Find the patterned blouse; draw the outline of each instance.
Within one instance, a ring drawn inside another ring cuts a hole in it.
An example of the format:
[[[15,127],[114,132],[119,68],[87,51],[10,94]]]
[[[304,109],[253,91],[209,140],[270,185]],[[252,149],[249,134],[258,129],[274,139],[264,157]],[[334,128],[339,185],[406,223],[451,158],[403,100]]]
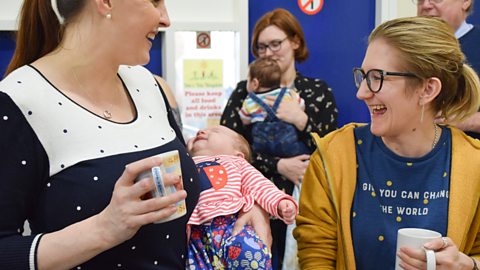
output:
[[[337,128],[337,116],[338,112],[332,90],[325,81],[306,77],[297,72],[294,82],[294,88],[305,101],[305,111],[308,117],[308,121],[303,131],[298,131],[299,138],[313,151],[315,147],[309,133],[315,132],[322,136]],[[251,125],[247,126],[243,125],[238,112],[241,108],[244,100],[247,96],[246,81],[240,81],[231,95],[223,112],[220,123],[232,129],[241,134],[252,144],[251,129]],[[277,163],[280,158],[261,153],[253,152],[253,165],[267,177],[273,181],[280,189],[284,189],[288,194],[292,194],[293,188],[293,183],[281,175],[277,171]]]

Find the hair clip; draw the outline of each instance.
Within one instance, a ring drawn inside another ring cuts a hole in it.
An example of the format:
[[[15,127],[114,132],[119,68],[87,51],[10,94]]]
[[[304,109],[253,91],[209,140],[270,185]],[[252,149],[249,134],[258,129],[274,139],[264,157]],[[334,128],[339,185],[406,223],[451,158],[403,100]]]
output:
[[[58,9],[57,2],[59,0],[51,0],[51,3],[52,9],[54,12],[60,24],[63,25],[64,23],[64,19],[60,13]]]

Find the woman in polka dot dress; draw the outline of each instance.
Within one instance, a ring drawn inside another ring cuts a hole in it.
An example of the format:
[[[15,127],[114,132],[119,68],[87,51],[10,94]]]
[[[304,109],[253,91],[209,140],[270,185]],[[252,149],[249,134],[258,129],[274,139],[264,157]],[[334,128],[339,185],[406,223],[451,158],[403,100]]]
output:
[[[0,153],[0,269],[182,269],[186,263],[185,226],[198,198],[197,176],[193,161],[187,156],[184,143],[162,91],[152,74],[140,66],[149,62],[149,51],[159,27],[167,27],[170,23],[163,1],[132,0],[128,1],[106,1],[26,0],[23,4],[15,54],[8,68],[7,76],[0,84]],[[186,189],[165,197],[145,200],[139,198],[153,189],[153,182],[148,180],[134,181],[139,173],[160,164],[162,160],[151,156],[173,150],[179,150],[183,175],[183,180],[177,175],[164,175],[166,185],[182,181]],[[170,205],[186,198],[187,215],[166,223],[152,224],[158,220],[171,215],[177,210]],[[24,220],[29,220],[31,235],[22,236]]]
[[[444,22],[436,18],[414,17],[397,19],[383,23],[372,32],[362,66],[353,70],[358,98],[366,103],[371,113],[371,123],[367,125],[350,124],[322,138],[316,137],[317,149],[312,156],[303,183],[300,199],[300,210],[294,235],[298,242],[298,255],[302,269],[362,269],[375,270],[394,269],[398,257],[400,269],[426,269],[426,255],[423,249],[403,247],[397,252],[396,247],[398,228],[415,227],[437,231],[445,237],[426,242],[424,248],[434,250],[438,269],[477,269],[480,257],[480,141],[470,138],[454,126],[438,126],[435,119],[440,116],[448,123],[460,121],[476,112],[480,102],[480,81],[473,69],[465,62],[465,58],[452,31]]]
[[[184,269],[187,255],[186,224],[199,197],[198,175],[193,162],[186,152],[184,142],[162,89],[151,73],[139,65],[149,62],[149,51],[160,27],[167,27],[170,23],[163,0],[110,0],[100,1],[78,0],[25,0],[21,11],[16,50],[0,88],[0,269]],[[183,190],[161,198],[141,199],[155,187],[150,179],[134,182],[138,174],[162,163],[161,159],[152,156],[174,150],[179,152],[182,175],[164,174],[164,182],[171,185],[183,181]],[[268,220],[255,205],[250,212],[239,218],[239,226],[248,221],[252,222],[268,237]],[[171,221],[157,224],[152,223],[176,213],[173,203],[186,199],[187,214]],[[23,235],[23,225],[28,220],[32,234]]]
[[[0,251],[0,269],[184,269],[187,255],[186,224],[199,197],[198,175],[193,161],[186,152],[185,144],[161,86],[147,70],[140,66],[149,62],[149,51],[160,27],[166,27],[170,24],[164,0],[95,0],[25,0],[21,11],[16,51],[7,71],[7,76],[0,84]],[[175,150],[179,153],[182,175],[164,174],[164,182],[171,185],[183,182],[183,190],[161,198],[144,199],[154,187],[151,179],[134,181],[138,174],[160,164],[161,160],[152,156]],[[251,210],[239,217],[238,226],[250,222],[269,240],[268,218],[256,204]],[[177,210],[171,204],[186,199],[187,214],[171,221],[157,224],[153,222],[172,215]],[[31,234],[22,236],[25,219],[30,223]]]

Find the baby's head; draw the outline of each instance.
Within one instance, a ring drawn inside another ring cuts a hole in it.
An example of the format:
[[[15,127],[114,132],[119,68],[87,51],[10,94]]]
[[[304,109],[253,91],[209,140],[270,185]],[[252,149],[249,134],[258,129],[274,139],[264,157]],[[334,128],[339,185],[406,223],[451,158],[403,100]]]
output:
[[[274,88],[279,88],[281,81],[281,71],[280,67],[276,61],[269,57],[263,57],[265,58],[260,58],[254,61],[249,65],[249,69],[247,83],[247,90],[250,92],[260,92],[263,90],[268,90]]]
[[[249,144],[244,137],[232,130],[224,126],[217,125],[198,131],[196,136],[187,142],[187,149],[191,156],[200,156],[223,155],[231,155],[243,157],[250,162],[251,160],[251,152]]]

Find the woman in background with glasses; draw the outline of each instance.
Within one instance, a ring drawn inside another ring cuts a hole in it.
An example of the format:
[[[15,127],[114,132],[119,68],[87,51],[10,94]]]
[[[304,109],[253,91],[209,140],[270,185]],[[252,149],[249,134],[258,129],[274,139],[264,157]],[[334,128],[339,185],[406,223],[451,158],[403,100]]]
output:
[[[446,238],[429,241],[424,247],[435,251],[437,269],[477,269],[475,265],[480,258],[480,173],[480,142],[469,137],[457,128],[435,124],[434,120],[439,114],[451,124],[475,113],[480,101],[478,90],[480,86],[479,79],[471,67],[465,63],[457,41],[448,26],[441,19],[416,17],[398,19],[386,22],[376,28],[370,36],[368,48],[361,68],[354,69],[354,80],[358,89],[357,97],[365,102],[371,114],[371,123],[367,125],[350,124],[320,139],[316,136],[317,150],[312,156],[304,179],[300,202],[300,210],[294,235],[298,242],[301,269],[394,269],[395,260],[398,255],[402,269],[426,269],[425,251],[404,247],[396,253],[396,241],[398,228],[415,227],[438,231]]]
[[[333,93],[325,81],[306,77],[296,71],[295,62],[302,62],[308,58],[308,51],[301,26],[295,17],[285,9],[276,9],[262,16],[257,22],[253,31],[251,48],[254,57],[271,57],[277,61],[282,71],[281,87],[287,87],[296,92],[305,100],[305,109],[295,102],[283,101],[277,111],[277,118],[293,125],[297,128],[299,138],[313,151],[314,145],[308,133],[313,132],[323,135],[337,128],[337,111]],[[274,182],[280,189],[284,189],[288,194],[292,194],[293,187],[301,182],[306,168],[309,155],[302,155],[289,158],[280,158],[263,153],[253,152],[253,165]],[[251,128],[242,124],[239,114],[242,104],[248,93],[246,87],[246,81],[241,81],[231,95],[221,118],[221,124],[226,126],[243,135],[252,144]],[[272,220],[271,224],[272,228],[273,242],[272,252],[274,262],[282,262],[285,244],[286,226],[279,220]],[[275,99],[267,100],[268,105],[272,106]],[[274,267],[275,270],[282,267]]]
[[[480,75],[480,51],[478,48],[478,44],[480,44],[480,25],[473,25],[467,21],[468,16],[474,11],[474,0],[411,0],[417,7],[417,16],[433,16],[442,18],[451,28],[455,33],[455,35],[459,42],[463,52],[466,58],[466,62]],[[456,126],[464,131],[469,135],[480,140],[480,111],[465,120],[456,124]]]

